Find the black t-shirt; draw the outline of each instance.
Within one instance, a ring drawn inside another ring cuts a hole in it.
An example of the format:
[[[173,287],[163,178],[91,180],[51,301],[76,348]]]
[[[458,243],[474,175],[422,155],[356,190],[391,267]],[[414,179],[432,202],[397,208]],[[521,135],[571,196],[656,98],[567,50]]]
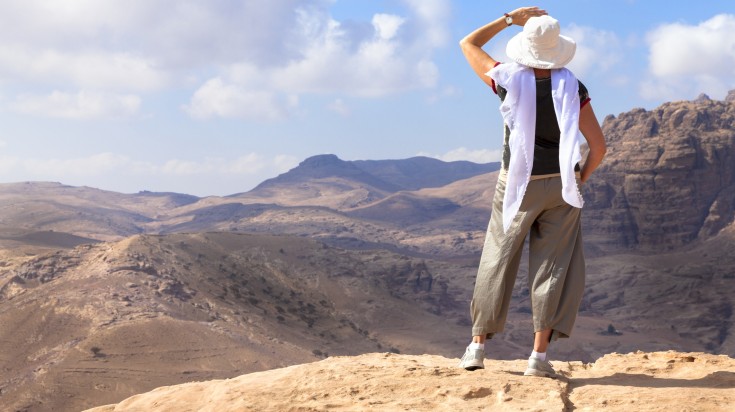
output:
[[[532,175],[543,175],[560,173],[559,158],[560,131],[553,104],[551,89],[551,77],[536,79],[536,119],[534,157]],[[505,125],[503,160],[503,168],[507,170],[510,159],[510,150],[508,142],[510,131]],[[587,89],[582,82],[579,82],[579,91],[580,105],[584,106],[590,100]],[[497,85],[496,89],[501,101],[505,99],[507,92],[502,86]],[[579,165],[575,165],[575,170],[579,172]]]

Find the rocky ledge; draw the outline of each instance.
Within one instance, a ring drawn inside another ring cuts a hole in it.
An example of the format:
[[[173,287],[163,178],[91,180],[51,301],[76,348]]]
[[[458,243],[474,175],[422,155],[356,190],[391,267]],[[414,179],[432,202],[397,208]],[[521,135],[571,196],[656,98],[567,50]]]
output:
[[[368,410],[392,411],[397,410],[430,411],[487,410],[520,411],[569,411],[573,410],[640,411],[694,410],[727,411],[735,402],[735,359],[702,353],[654,352],[653,353],[609,354],[590,364],[579,362],[554,362],[560,377],[555,379],[522,376],[526,361],[485,361],[486,369],[470,372],[456,367],[458,360],[429,355],[417,356],[374,353],[353,357],[333,357],[318,362],[240,376],[234,379],[192,383],[160,388],[145,394],[134,396],[117,404],[93,408],[87,412],[148,411],[306,411],[329,410],[345,411]]]

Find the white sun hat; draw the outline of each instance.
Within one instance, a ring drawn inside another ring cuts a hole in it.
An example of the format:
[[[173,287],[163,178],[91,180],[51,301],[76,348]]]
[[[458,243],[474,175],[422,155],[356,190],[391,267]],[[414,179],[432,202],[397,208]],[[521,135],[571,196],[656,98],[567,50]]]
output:
[[[547,15],[529,18],[523,28],[522,32],[513,37],[507,44],[506,53],[511,59],[522,65],[542,69],[554,69],[563,67],[572,60],[576,50],[576,44],[574,40],[560,34],[560,27],[557,20]]]

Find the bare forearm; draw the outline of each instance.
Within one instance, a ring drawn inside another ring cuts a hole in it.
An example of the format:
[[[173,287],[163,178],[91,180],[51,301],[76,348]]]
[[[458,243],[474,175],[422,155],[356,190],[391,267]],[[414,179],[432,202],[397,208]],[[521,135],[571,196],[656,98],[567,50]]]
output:
[[[495,66],[496,60],[486,53],[482,48],[487,43],[501,31],[508,26],[503,15],[493,21],[475,30],[463,38],[460,43],[463,53],[468,62],[477,75],[489,85],[490,81],[484,74]],[[547,12],[537,7],[523,7],[507,13],[512,17],[513,24],[523,26],[529,18],[536,16],[545,15]]]
[[[587,181],[592,174],[598,167],[601,163],[605,155],[605,149],[601,150],[590,151],[584,164],[581,169],[580,178],[583,183]]]
[[[588,103],[580,111],[580,115],[579,128],[586,140],[589,147],[589,152],[586,160],[581,170],[581,178],[582,182],[586,182],[602,161],[606,153],[606,145],[602,130],[592,108],[592,105]]]
[[[508,25],[506,23],[503,18],[499,18],[494,21],[472,32],[460,41],[460,46],[465,57],[475,73],[485,82],[489,84],[490,80],[485,75],[489,70],[495,66],[496,60],[481,48]]]
[[[473,31],[459,42],[464,47],[465,45],[469,46],[482,47],[490,40],[501,31],[508,26],[504,14],[488,24]],[[535,7],[523,7],[509,12],[508,15],[512,20],[512,24],[520,26],[524,26],[529,18],[548,14],[545,10],[539,8]]]
[[[459,42],[463,50],[474,47],[481,48],[501,31],[508,26],[505,21],[504,17],[501,17],[477,29],[466,36]]]

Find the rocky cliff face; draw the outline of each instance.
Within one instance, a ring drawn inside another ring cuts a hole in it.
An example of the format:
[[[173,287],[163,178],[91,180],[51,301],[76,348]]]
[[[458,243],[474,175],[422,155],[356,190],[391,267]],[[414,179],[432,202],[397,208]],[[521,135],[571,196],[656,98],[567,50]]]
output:
[[[618,116],[608,116],[602,125],[608,145],[608,154],[598,173],[589,183],[585,191],[587,201],[586,224],[587,239],[604,249],[633,248],[644,250],[665,250],[683,246],[695,240],[709,238],[733,221],[735,196],[735,93],[731,92],[726,101],[714,101],[703,95],[694,101],[683,101],[666,103],[651,111],[636,109]]]

